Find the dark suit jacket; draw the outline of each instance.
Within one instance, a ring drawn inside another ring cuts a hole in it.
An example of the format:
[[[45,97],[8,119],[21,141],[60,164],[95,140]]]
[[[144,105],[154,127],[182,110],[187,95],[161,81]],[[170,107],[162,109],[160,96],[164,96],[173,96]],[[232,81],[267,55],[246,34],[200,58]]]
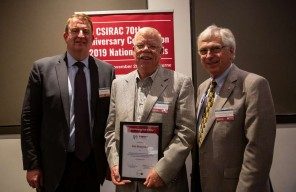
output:
[[[203,192],[256,192],[270,192],[269,173],[272,161],[276,128],[274,108],[270,89],[266,79],[258,75],[244,71],[234,65],[231,69],[210,111],[208,121],[204,131],[206,136],[199,148],[199,157],[195,156],[198,153],[193,153],[193,165],[193,177],[198,178],[198,163],[199,161],[201,186]],[[233,110],[234,116],[234,120],[226,120],[218,121],[215,117],[215,111],[224,110]],[[199,86],[197,94],[197,106],[198,112],[201,104],[200,101],[208,88],[211,80],[209,78]],[[197,183],[197,180],[192,181]],[[193,191],[198,191],[194,188]]]
[[[68,86],[68,78],[66,54],[44,58],[39,60],[34,63],[33,68],[30,74],[24,100],[21,121],[21,144],[23,156],[23,165],[25,170],[39,169],[43,170],[44,184],[46,191],[54,191],[59,183],[64,171],[67,153],[67,147],[69,139],[70,109]],[[114,69],[111,65],[89,56],[89,64],[91,87],[91,109],[93,130],[92,134],[93,138],[93,149],[100,183],[104,182],[108,167],[104,147],[104,132],[109,109],[110,97],[99,97],[99,88],[110,88],[113,80],[115,78]]]

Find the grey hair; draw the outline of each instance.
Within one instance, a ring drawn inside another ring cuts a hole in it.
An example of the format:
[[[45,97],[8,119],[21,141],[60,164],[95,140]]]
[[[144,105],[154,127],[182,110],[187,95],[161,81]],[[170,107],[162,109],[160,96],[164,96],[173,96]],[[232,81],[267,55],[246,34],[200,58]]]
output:
[[[219,27],[213,24],[213,25],[208,26],[205,30],[200,33],[197,40],[198,44],[202,41],[205,41],[210,39],[214,37],[221,38],[223,44],[233,49],[233,53],[235,56],[236,44],[235,39],[233,34],[230,29],[226,28]]]

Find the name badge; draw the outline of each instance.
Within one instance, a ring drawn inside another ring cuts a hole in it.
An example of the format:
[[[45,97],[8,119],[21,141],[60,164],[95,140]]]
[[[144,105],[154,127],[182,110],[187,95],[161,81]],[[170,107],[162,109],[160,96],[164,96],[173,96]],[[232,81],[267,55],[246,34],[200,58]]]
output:
[[[99,98],[108,97],[110,97],[110,88],[108,87],[106,88],[100,88],[99,91]]]
[[[223,109],[221,110],[217,110],[215,111],[215,115],[216,121],[233,121],[234,119],[234,110],[232,109]]]
[[[157,101],[155,105],[154,105],[152,110],[153,112],[162,113],[168,113],[169,104],[168,102],[158,101]]]

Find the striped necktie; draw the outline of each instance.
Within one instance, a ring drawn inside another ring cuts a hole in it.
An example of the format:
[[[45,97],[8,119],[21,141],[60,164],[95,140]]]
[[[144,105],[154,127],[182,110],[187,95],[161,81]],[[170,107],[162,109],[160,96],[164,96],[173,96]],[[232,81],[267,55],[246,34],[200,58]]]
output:
[[[208,90],[207,97],[207,101],[205,107],[204,113],[203,113],[199,129],[199,147],[203,141],[205,136],[204,131],[205,133],[205,127],[208,120],[209,115],[211,107],[212,107],[214,102],[215,96],[215,88],[217,84],[215,81],[212,81]]]

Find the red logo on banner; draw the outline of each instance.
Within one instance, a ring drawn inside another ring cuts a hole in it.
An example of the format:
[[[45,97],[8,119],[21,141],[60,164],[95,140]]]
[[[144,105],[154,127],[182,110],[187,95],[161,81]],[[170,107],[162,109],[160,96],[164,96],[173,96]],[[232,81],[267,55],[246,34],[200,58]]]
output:
[[[117,75],[126,74],[136,69],[136,66],[134,62],[132,46],[133,47],[132,41],[135,34],[141,27],[152,27],[157,29],[162,34],[164,50],[160,63],[166,68],[175,70],[174,53],[174,42],[173,19],[173,12],[162,12],[160,13],[146,13],[114,14],[107,14],[89,15],[92,20],[94,28],[94,40],[90,51],[90,55],[114,65]]]

